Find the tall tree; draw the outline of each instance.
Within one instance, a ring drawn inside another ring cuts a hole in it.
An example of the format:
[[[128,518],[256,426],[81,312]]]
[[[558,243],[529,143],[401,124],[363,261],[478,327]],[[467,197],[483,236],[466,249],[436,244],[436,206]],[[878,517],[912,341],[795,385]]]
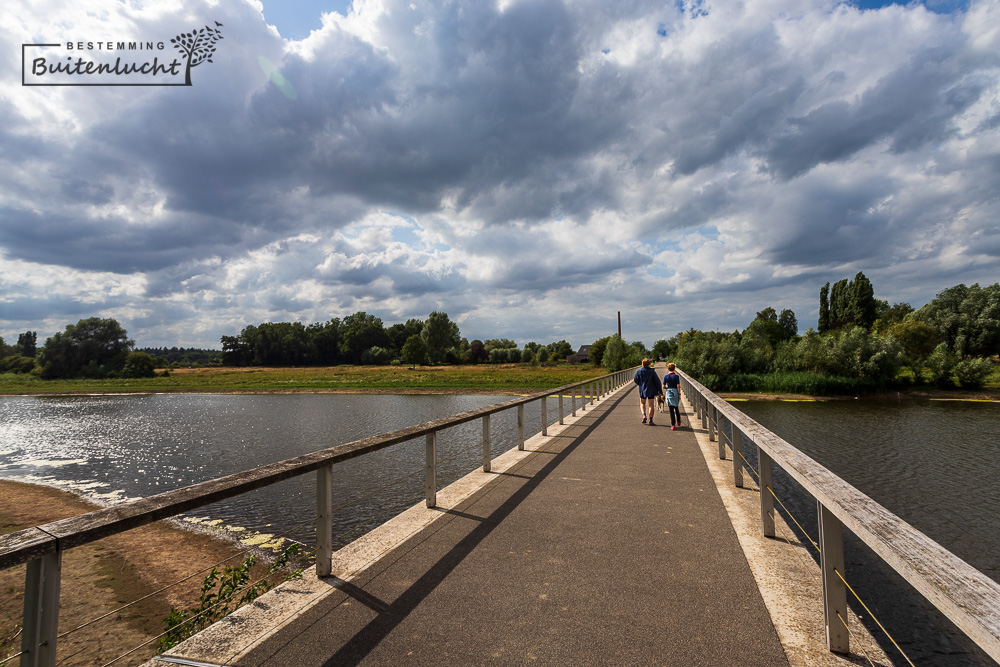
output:
[[[68,325],[64,331],[56,334],[47,340],[40,356],[44,378],[71,378],[85,374],[104,375],[121,370],[124,365],[128,352],[134,348],[134,341],[128,339],[126,330],[114,319],[93,317],[81,320],[75,325]]]
[[[365,312],[358,312],[344,318],[340,326],[341,340],[341,352],[346,362],[356,364],[361,363],[361,358],[364,352],[372,347],[380,347],[387,348],[391,346],[391,340],[385,330],[381,319]]]
[[[20,355],[26,357],[35,357],[37,349],[37,332],[30,331],[19,334],[17,345]]]
[[[781,328],[784,340],[790,340],[798,335],[798,326],[797,319],[794,312],[790,309],[783,309],[778,318],[778,323]]]
[[[878,304],[874,294],[874,289],[870,281],[862,272],[858,272],[850,286],[851,292],[851,300],[850,309],[853,319],[853,323],[870,331],[874,325],[878,312]]]
[[[421,332],[423,338],[427,345],[431,362],[438,363],[444,360],[447,350],[458,346],[460,342],[460,331],[458,325],[450,320],[447,313],[434,311],[428,317]]]
[[[830,305],[829,301],[830,283],[828,281],[820,290],[819,316],[817,330],[822,333],[830,329]]]

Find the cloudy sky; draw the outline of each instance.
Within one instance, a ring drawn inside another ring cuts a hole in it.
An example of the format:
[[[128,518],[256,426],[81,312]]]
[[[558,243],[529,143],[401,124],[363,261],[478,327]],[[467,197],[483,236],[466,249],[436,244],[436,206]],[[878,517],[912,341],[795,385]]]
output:
[[[825,0],[374,0],[293,2],[278,0],[6,0],[0,17],[0,335],[10,344],[25,330],[37,330],[40,341],[83,317],[115,317],[140,346],[219,346],[219,337],[265,321],[318,322],[364,310],[391,324],[442,309],[458,322],[464,337],[586,343],[613,332],[621,310],[625,339],[652,342],[689,328],[741,330],[766,306],[794,309],[802,330],[816,323],[819,287],[864,271],[881,299],[921,306],[947,286],[1000,281],[1000,3],[992,0],[898,4]],[[221,23],[214,59],[191,68],[191,86],[23,86],[27,44],[51,43],[58,58],[173,59],[170,37]],[[164,40],[164,51],[137,53],[67,52],[67,41]]]

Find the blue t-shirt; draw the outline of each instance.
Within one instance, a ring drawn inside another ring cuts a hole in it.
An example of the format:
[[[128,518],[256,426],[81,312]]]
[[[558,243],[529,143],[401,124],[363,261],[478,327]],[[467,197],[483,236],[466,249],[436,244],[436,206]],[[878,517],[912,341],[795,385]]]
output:
[[[642,367],[638,370],[634,377],[634,382],[638,385],[641,398],[651,398],[661,394],[659,379],[655,371],[651,368]]]
[[[673,372],[669,372],[664,376],[663,383],[664,387],[675,389],[679,387],[680,382],[679,375]]]

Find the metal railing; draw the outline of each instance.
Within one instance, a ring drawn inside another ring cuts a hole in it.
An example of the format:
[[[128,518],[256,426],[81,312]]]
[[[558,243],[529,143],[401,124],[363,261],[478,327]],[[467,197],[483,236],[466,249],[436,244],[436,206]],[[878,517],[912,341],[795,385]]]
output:
[[[405,442],[424,437],[426,444],[425,487],[427,508],[435,508],[437,493],[437,435],[440,431],[478,419],[482,420],[482,470],[489,473],[491,465],[491,416],[512,409],[517,410],[517,448],[524,451],[524,406],[539,400],[541,408],[541,435],[548,436],[549,418],[548,398],[558,397],[558,423],[562,425],[566,416],[564,397],[569,394],[571,415],[576,416],[578,394],[580,410],[631,382],[633,371],[629,369],[459,414],[344,444],[112,507],[0,536],[0,570],[26,563],[24,607],[20,661],[21,667],[53,666],[56,659],[62,554],[69,549],[305,474],[316,472],[316,572],[319,577],[331,575],[333,548],[333,467],[339,463]]]
[[[847,585],[844,572],[843,530],[847,528],[939,610],[991,657],[1000,663],[1000,585],[935,542],[815,461],[780,438],[685,374],[680,373],[682,389],[711,441],[719,441],[719,459],[726,460],[725,425],[730,424],[734,485],[743,488],[742,440],[744,435],[757,449],[762,533],[768,537],[775,537],[773,475],[773,465],[777,464],[816,499],[818,512],[820,564],[828,649],[843,654],[849,652],[849,632],[847,626]]]

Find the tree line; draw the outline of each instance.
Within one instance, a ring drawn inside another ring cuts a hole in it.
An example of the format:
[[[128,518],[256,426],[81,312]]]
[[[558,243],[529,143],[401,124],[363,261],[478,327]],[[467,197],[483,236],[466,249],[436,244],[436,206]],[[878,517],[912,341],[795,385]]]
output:
[[[37,331],[20,334],[17,345],[7,345],[0,337],[0,373],[29,373],[45,379],[68,378],[119,378],[152,377],[157,370],[186,365],[267,366],[328,366],[346,364],[408,364],[543,363],[561,361],[575,351],[568,341],[562,340],[545,345],[530,341],[522,349],[512,340],[504,338],[468,341],[446,313],[434,311],[425,320],[413,319],[386,327],[380,318],[364,312],[309,325],[298,322],[265,323],[247,326],[236,336],[221,336],[222,351],[191,348],[136,348],[124,327],[114,318],[91,318],[83,319],[48,338],[40,349],[37,345]]]
[[[855,393],[909,385],[981,388],[994,369],[992,360],[1000,353],[1000,284],[949,287],[921,308],[877,299],[871,282],[860,272],[852,279],[824,285],[819,292],[819,322],[801,335],[794,311],[764,308],[745,329],[727,333],[692,329],[655,342],[651,351],[640,341],[627,343],[616,335],[599,338],[590,347],[588,362],[609,372],[637,366],[644,357],[672,359],[709,388],[719,391],[774,391],[818,394]],[[433,312],[425,319],[413,319],[387,326],[375,315],[361,312],[308,325],[297,322],[267,323],[246,326],[238,335],[221,337],[222,351],[175,348],[137,348],[116,319],[88,318],[67,327],[38,346],[37,332],[25,331],[12,346],[0,339],[0,373],[30,373],[44,378],[105,377],[147,377],[168,366],[221,364],[231,366],[327,366],[345,364],[408,364],[545,363],[562,361],[575,350],[565,339],[544,345],[530,341],[522,347],[507,338],[468,341],[445,312]]]
[[[470,341],[463,337],[457,324],[444,312],[432,311],[425,320],[414,318],[387,326],[377,316],[361,311],[345,317],[308,325],[298,322],[265,323],[247,326],[236,336],[222,336],[222,364],[228,366],[328,366],[344,364],[365,365],[383,365],[395,362],[409,365],[544,362],[561,360],[575,351],[568,341],[563,340],[545,345],[529,341],[522,349],[512,340],[504,338]]]
[[[860,393],[919,385],[971,389],[981,388],[993,372],[994,360],[1000,353],[1000,283],[984,287],[960,284],[940,292],[933,300],[917,310],[905,303],[892,304],[874,297],[874,288],[862,272],[853,278],[821,287],[817,327],[798,336],[794,313],[785,309],[779,316],[772,307],[758,313],[745,330],[728,333],[689,330],[657,343],[668,357],[715,391],[760,391],[806,393],[815,395]]]

